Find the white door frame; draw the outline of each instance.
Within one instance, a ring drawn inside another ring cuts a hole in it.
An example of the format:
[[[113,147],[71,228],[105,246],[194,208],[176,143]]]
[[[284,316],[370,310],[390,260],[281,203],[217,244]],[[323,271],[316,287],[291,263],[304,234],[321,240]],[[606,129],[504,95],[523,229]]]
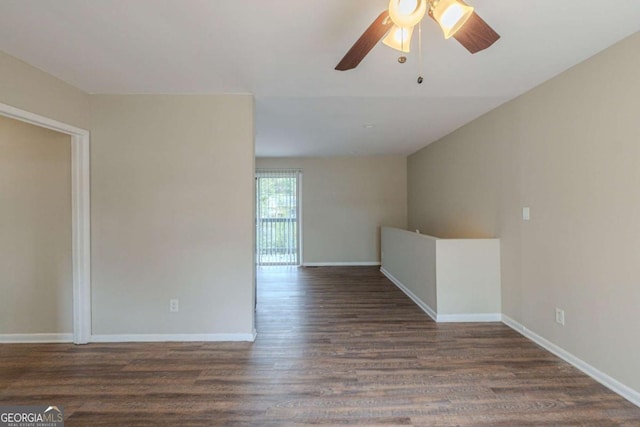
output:
[[[297,171],[297,204],[298,202],[297,211],[297,233],[298,257],[299,257],[297,266],[299,267],[303,265],[303,231],[302,224],[303,220],[302,215],[302,187],[303,173],[302,169]]]
[[[72,136],[71,137],[71,186],[72,208],[72,261],[73,283],[73,343],[78,344],[85,344],[89,342],[91,331],[91,285],[90,262],[90,158],[89,154],[90,138],[89,131],[79,128],[4,104],[0,103],[0,115]]]

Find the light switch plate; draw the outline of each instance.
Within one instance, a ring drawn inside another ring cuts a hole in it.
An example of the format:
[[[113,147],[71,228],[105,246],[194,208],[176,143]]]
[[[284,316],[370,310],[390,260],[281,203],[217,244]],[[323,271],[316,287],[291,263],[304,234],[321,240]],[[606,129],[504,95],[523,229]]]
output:
[[[522,217],[524,221],[529,221],[530,219],[530,207],[523,207],[522,210]]]

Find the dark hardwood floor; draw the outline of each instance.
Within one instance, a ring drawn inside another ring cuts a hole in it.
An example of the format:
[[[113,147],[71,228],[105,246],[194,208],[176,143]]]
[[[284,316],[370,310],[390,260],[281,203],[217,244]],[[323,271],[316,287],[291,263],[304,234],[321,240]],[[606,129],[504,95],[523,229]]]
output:
[[[374,268],[263,269],[259,274],[257,319],[258,337],[256,343],[179,343],[59,345],[0,345],[0,404],[63,405],[67,426],[222,426],[243,425],[266,426],[324,425],[509,426],[640,426],[640,409],[501,324],[435,324]]]

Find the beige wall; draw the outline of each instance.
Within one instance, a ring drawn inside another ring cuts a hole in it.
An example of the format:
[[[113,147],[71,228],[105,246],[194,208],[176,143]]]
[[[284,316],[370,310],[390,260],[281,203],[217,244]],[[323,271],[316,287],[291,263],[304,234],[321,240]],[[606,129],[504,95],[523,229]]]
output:
[[[302,168],[303,263],[380,262],[380,227],[384,225],[402,228],[406,226],[406,158],[398,156],[371,157],[259,158],[256,162],[257,168]]]
[[[0,294],[0,334],[57,333],[72,333],[72,299],[71,216],[70,137],[65,135],[0,116]]]
[[[92,264],[93,334],[184,334],[251,333],[253,326],[253,219],[254,187],[253,98],[248,95],[224,95],[218,96],[91,96]],[[175,298],[180,300],[180,313],[169,313],[169,300]]]
[[[438,307],[437,272],[436,268],[437,262],[437,242],[436,238],[397,228],[383,227],[381,233],[382,247],[384,254],[382,261],[382,268],[384,273],[391,276],[409,290],[420,302],[416,301],[427,312],[431,311],[430,316],[437,317]]]
[[[640,339],[640,323],[637,318],[640,305],[640,160],[640,84],[637,75],[640,64],[640,33],[635,35],[411,156],[408,163],[409,227],[442,237],[501,237],[502,247],[503,312],[531,330],[634,389],[640,392]],[[554,323],[555,307],[566,310],[566,327]],[[523,222],[520,215],[522,206],[531,206],[531,221]]]
[[[250,333],[253,326],[253,179],[254,161],[253,138],[253,101],[251,96],[91,96],[9,55],[0,52],[0,102],[91,131],[92,254],[93,334],[127,334]],[[168,314],[169,298],[179,298],[181,307],[179,314]]]
[[[500,239],[442,239],[408,230],[389,227],[382,227],[382,272],[389,277],[435,320],[439,322],[486,321],[499,319],[501,314],[500,253]]]
[[[74,87],[36,68],[0,51],[0,103],[6,104],[68,124],[85,129],[89,127],[89,95]]]

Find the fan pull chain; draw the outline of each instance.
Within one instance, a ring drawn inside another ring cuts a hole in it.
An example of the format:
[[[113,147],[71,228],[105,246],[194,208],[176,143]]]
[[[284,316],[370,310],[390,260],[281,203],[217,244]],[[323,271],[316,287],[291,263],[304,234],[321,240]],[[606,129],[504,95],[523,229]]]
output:
[[[405,30],[402,26],[400,29],[401,39],[401,52],[404,52],[404,46]],[[402,64],[404,64],[405,63],[407,59],[406,56],[402,55],[398,58],[398,62]]]
[[[417,84],[422,84],[424,79],[423,78],[423,61],[422,40],[422,28],[421,24],[422,22],[421,20],[418,24],[418,28],[419,56],[419,75],[417,79]]]

